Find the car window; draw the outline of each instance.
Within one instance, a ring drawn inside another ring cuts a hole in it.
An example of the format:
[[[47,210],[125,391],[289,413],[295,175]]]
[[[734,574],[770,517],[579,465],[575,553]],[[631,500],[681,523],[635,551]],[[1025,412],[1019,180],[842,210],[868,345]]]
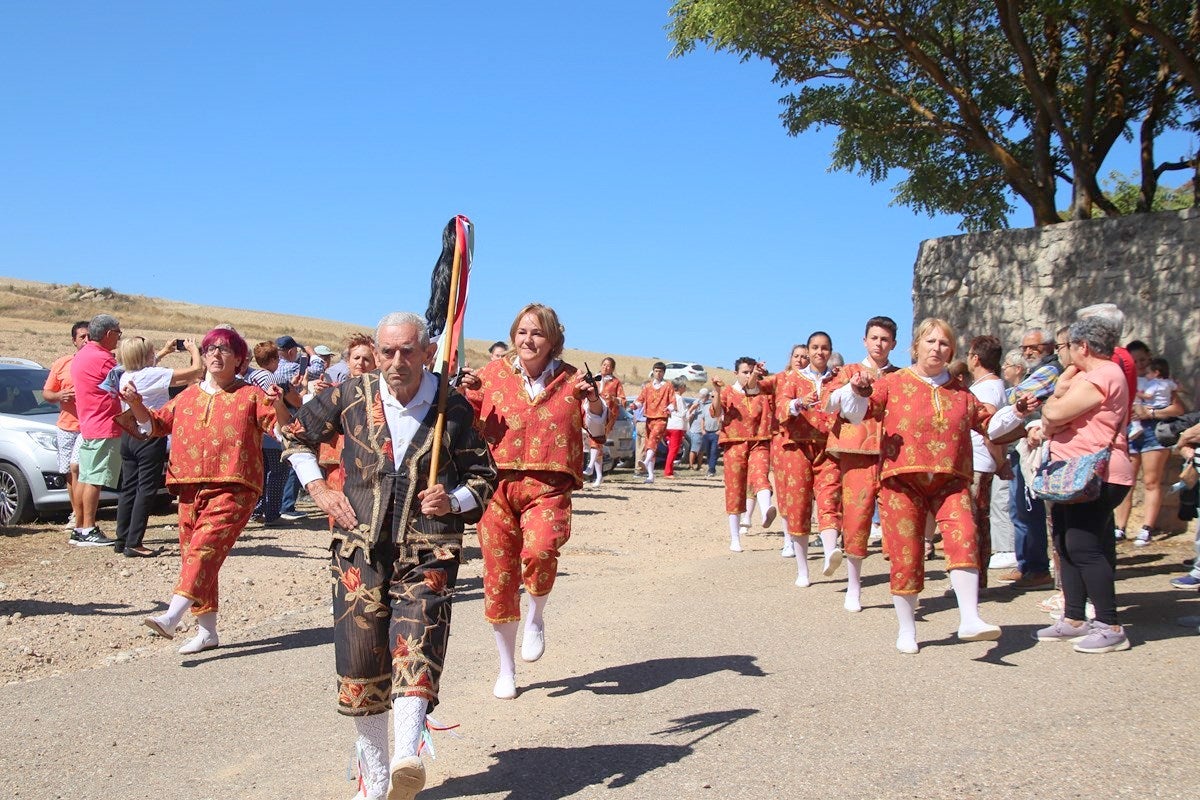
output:
[[[49,370],[29,369],[1,369],[0,374],[0,413],[21,416],[33,416],[57,412],[59,407],[44,400],[41,393]]]

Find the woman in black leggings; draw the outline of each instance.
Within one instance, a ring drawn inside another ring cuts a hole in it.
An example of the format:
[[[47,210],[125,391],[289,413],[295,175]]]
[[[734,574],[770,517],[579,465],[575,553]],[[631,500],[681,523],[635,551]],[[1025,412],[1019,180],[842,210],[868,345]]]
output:
[[[1043,434],[1050,440],[1051,460],[1073,458],[1111,447],[1111,455],[1099,497],[1088,502],[1052,505],[1053,542],[1057,553],[1065,604],[1063,617],[1054,625],[1037,632],[1039,641],[1073,641],[1077,652],[1104,653],[1128,649],[1130,644],[1117,618],[1115,587],[1115,543],[1112,533],[1112,510],[1125,498],[1134,480],[1126,439],[1130,402],[1129,385],[1120,367],[1111,360],[1119,332],[1103,319],[1091,318],[1076,321],[1068,331],[1071,365],[1059,377],[1054,394],[1042,409]],[[1096,619],[1088,623],[1084,612],[1087,600],[1094,603]]]

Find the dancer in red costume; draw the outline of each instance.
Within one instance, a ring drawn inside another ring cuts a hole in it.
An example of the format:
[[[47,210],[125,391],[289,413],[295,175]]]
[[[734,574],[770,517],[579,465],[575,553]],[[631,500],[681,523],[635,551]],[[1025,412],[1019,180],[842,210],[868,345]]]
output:
[[[609,356],[602,360],[598,386],[600,394],[609,412],[606,418],[603,435],[594,436],[584,430],[589,442],[589,465],[584,471],[584,477],[592,477],[592,486],[597,487],[602,484],[604,464],[603,451],[604,445],[614,426],[619,414],[619,409],[624,408],[626,400],[623,384],[615,374],[615,360]]]
[[[841,476],[842,522],[843,543],[847,569],[847,587],[844,607],[851,612],[861,611],[861,566],[868,553],[868,544],[880,483],[880,422],[868,418],[856,426],[838,417],[835,421],[826,450],[838,463]],[[836,411],[840,408],[839,394],[853,391],[847,385],[857,374],[866,373],[875,381],[897,370],[890,362],[889,357],[896,344],[896,324],[890,317],[878,316],[867,320],[863,342],[867,356],[860,362],[848,365],[839,371],[838,388],[827,395],[827,410]]]
[[[957,381],[952,381],[947,368],[955,353],[955,333],[947,321],[929,317],[916,328],[913,347],[914,365],[875,380],[866,371],[853,376],[848,385],[854,390],[841,396],[841,416],[855,424],[870,416],[882,424],[882,462],[880,500],[884,538],[890,558],[890,586],[899,626],[896,648],[905,653],[918,653],[915,625],[917,598],[924,585],[924,531],[926,517],[932,512],[942,533],[950,580],[960,608],[959,639],[966,641],[994,640],[1000,636],[1000,629],[983,621],[978,612],[978,572],[980,565],[970,492],[972,465],[971,429],[985,434],[994,409],[982,403]]]
[[[537,303],[521,308],[510,328],[513,356],[490,362],[477,372],[467,371],[461,382],[500,473],[496,490],[477,528],[484,562],[484,614],[494,631],[499,660],[499,672],[493,695],[504,700],[515,697],[515,643],[520,616],[519,588],[524,585],[530,604],[520,653],[525,661],[538,661],[545,649],[544,609],[556,578],[559,552],[571,534],[572,492],[582,487],[582,441],[579,431],[581,423],[591,435],[603,435],[606,409],[597,386],[560,358],[566,337],[554,309]]]
[[[736,382],[726,387],[720,380],[712,379],[718,394],[717,404],[721,425],[719,442],[723,452],[726,511],[728,515],[731,551],[742,552],[739,521],[745,507],[748,488],[753,494],[760,510],[763,528],[769,527],[778,512],[772,498],[769,479],[770,465],[770,443],[773,426],[773,394],[775,390],[775,378],[766,376],[764,365],[749,357],[741,357],[735,362]]]

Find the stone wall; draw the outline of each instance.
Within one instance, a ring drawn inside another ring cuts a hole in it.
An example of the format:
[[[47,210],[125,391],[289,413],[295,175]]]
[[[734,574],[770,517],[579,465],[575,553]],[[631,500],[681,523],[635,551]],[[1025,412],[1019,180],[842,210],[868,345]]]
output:
[[[1066,223],[1038,229],[1011,230],[931,239],[921,244],[914,270],[913,299],[915,321],[932,315],[948,319],[960,334],[959,353],[972,336],[988,333],[997,335],[1008,349],[1017,345],[1025,328],[1042,326],[1052,332],[1073,320],[1076,308],[1100,302],[1115,302],[1127,316],[1121,343],[1137,338],[1146,341],[1154,352],[1170,360],[1172,375],[1194,399],[1200,398],[1200,208],[1181,211]]]

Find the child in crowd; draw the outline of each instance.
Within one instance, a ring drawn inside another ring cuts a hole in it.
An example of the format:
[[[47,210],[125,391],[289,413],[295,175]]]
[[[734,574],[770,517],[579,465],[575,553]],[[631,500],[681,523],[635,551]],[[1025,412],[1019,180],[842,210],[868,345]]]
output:
[[[1171,404],[1173,396],[1178,389],[1176,382],[1170,379],[1169,363],[1163,358],[1151,358],[1145,376],[1138,378],[1137,390],[1133,404],[1152,410],[1162,410]],[[1144,434],[1146,426],[1156,425],[1157,421],[1152,419],[1142,420],[1135,419],[1130,423],[1128,434],[1129,439],[1136,439]]]

